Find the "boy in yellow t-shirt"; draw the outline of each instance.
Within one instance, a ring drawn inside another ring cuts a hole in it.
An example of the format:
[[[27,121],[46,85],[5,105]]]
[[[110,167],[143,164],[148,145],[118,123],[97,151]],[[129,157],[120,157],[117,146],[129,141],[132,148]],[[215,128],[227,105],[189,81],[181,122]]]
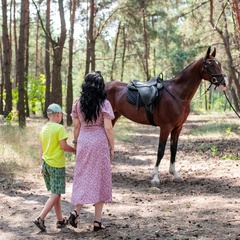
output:
[[[76,149],[67,144],[67,136],[66,131],[63,125],[59,124],[62,119],[62,108],[57,104],[54,103],[48,106],[47,113],[49,119],[48,123],[43,127],[40,133],[40,150],[41,172],[44,178],[45,183],[48,190],[52,193],[50,197],[45,204],[43,209],[38,218],[33,221],[36,226],[42,231],[46,231],[46,227],[44,224],[44,220],[47,215],[53,207],[55,211],[57,220],[56,228],[60,228],[64,227],[67,223],[66,218],[63,218],[61,208],[61,194],[65,194],[65,155],[64,151],[76,153]]]

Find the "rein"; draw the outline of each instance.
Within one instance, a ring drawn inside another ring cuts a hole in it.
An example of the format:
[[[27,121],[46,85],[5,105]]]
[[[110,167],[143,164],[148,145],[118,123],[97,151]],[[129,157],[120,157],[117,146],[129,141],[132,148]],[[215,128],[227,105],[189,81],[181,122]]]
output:
[[[198,97],[196,97],[190,100],[184,100],[180,99],[175,96],[163,85],[165,90],[175,99],[182,102],[191,102],[193,100],[198,99],[205,95],[210,89],[212,85],[212,82],[209,87],[208,87],[206,91],[205,89],[205,92]]]
[[[240,116],[232,105],[228,97],[227,96],[225,91],[223,91],[226,98],[231,107],[238,117],[240,118]]]

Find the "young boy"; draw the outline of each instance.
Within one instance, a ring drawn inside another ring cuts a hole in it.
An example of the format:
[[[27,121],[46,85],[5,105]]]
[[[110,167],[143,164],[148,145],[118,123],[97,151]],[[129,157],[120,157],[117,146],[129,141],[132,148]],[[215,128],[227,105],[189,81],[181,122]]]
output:
[[[65,155],[64,151],[76,153],[76,149],[67,144],[67,136],[66,131],[63,125],[59,124],[61,122],[63,113],[61,107],[57,104],[54,103],[48,106],[47,115],[49,120],[45,126],[42,129],[40,133],[40,152],[41,170],[41,174],[43,175],[47,190],[51,191],[52,194],[45,204],[43,209],[38,218],[33,221],[36,226],[42,231],[46,231],[46,227],[44,224],[44,220],[47,215],[53,207],[55,211],[57,219],[56,228],[62,228],[67,224],[67,220],[62,216],[61,205],[61,194],[65,194]]]

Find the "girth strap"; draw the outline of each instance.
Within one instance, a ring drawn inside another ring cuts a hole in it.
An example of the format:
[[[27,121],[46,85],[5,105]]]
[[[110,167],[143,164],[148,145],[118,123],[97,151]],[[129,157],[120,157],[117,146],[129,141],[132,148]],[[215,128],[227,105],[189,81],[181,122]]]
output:
[[[154,126],[156,126],[155,122],[154,121],[153,112],[152,112],[147,108],[149,107],[145,107],[147,117],[149,124],[150,124]]]

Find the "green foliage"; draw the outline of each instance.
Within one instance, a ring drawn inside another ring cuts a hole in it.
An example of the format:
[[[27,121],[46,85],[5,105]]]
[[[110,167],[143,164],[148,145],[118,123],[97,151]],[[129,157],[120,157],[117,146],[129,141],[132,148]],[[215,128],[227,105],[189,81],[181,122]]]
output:
[[[120,80],[123,70],[123,81],[128,83],[132,79],[146,80],[146,56],[148,60],[148,66],[151,77],[162,72],[165,79],[169,79],[176,75],[194,60],[203,56],[208,46],[213,46],[217,48],[217,56],[225,72],[228,65],[228,60],[225,56],[225,51],[223,41],[219,36],[218,32],[214,30],[209,20],[210,6],[207,1],[194,0],[180,1],[158,1],[154,0],[144,1],[131,0],[117,1],[96,1],[96,12],[94,16],[94,30],[96,62],[96,70],[101,70],[106,81],[110,80],[114,51],[116,45],[116,62],[113,73],[114,79]],[[30,15],[29,60],[28,87],[27,87],[30,111],[35,114],[41,113],[44,104],[45,90],[45,77],[41,74],[37,77],[33,77],[36,63],[36,56],[38,59],[38,73],[44,73],[44,63],[43,59],[45,46],[45,34],[42,29],[37,26],[37,16],[35,7],[30,2]],[[85,5],[86,1],[77,4],[76,20],[74,32],[73,67],[72,73],[74,90],[74,98],[79,95],[79,87],[85,74],[86,54],[86,46],[89,23],[89,17]],[[221,1],[215,1],[213,10],[214,22],[218,28],[228,32],[230,42],[235,42],[235,25],[231,14],[232,10],[229,3],[224,10]],[[228,109],[224,96],[218,92],[212,90],[211,99],[207,96],[191,103],[191,110],[200,113],[210,110],[215,111],[224,111]],[[50,29],[53,39],[57,39],[61,28],[59,18],[57,1],[51,1],[52,12],[51,16]],[[62,57],[63,103],[65,103],[68,71],[68,39],[66,39]],[[234,61],[239,61],[239,50],[237,44],[231,49]],[[13,104],[16,108],[18,98],[18,88],[13,90]],[[40,13],[44,19],[46,4],[41,2]],[[67,1],[63,1],[67,16],[70,10]],[[116,43],[116,34],[119,24],[121,29]],[[146,53],[144,38],[146,33],[148,51]],[[197,90],[196,96],[203,92],[202,88]],[[146,27],[144,30],[143,17],[145,15]],[[16,11],[16,20],[20,17]],[[12,69],[16,68],[12,60]],[[39,51],[36,55],[36,45]],[[240,66],[234,62],[233,66]],[[125,59],[122,58],[125,50]],[[36,39],[37,28],[39,32]],[[12,58],[15,59],[14,50]],[[124,61],[124,69],[121,68]],[[209,106],[207,110],[205,105]]]
[[[216,146],[212,146],[211,149],[212,156],[215,157],[217,153],[218,149],[218,147]]]
[[[188,65],[188,63],[190,63],[195,55],[195,50],[186,51],[183,49],[173,49],[169,56],[171,65],[172,67],[172,74],[175,75],[176,75]]]
[[[16,110],[12,110],[7,116],[5,119],[8,125],[10,125],[10,124],[18,119],[18,112]]]
[[[227,135],[232,135],[234,133],[231,131],[231,127],[229,127],[231,126],[227,127],[226,132]]]
[[[28,99],[30,108],[33,113],[42,112],[43,110],[44,101],[45,97],[45,92],[46,88],[45,83],[46,82],[45,75],[42,74],[41,73],[39,78],[31,76],[28,76]]]
[[[197,127],[197,128],[192,129],[190,133],[193,135],[198,135],[215,134],[219,133],[222,134],[231,135],[234,133],[238,134],[237,133],[238,129],[238,124],[220,121],[212,120],[214,121],[209,121],[202,125]],[[214,113],[211,114],[214,115]]]
[[[14,105],[17,109],[18,95],[18,88],[14,88],[13,90],[12,88],[12,97],[13,107]]]
[[[229,159],[234,160],[240,160],[240,157],[236,155],[235,157],[233,154],[224,154],[222,158],[220,159],[225,160]]]

